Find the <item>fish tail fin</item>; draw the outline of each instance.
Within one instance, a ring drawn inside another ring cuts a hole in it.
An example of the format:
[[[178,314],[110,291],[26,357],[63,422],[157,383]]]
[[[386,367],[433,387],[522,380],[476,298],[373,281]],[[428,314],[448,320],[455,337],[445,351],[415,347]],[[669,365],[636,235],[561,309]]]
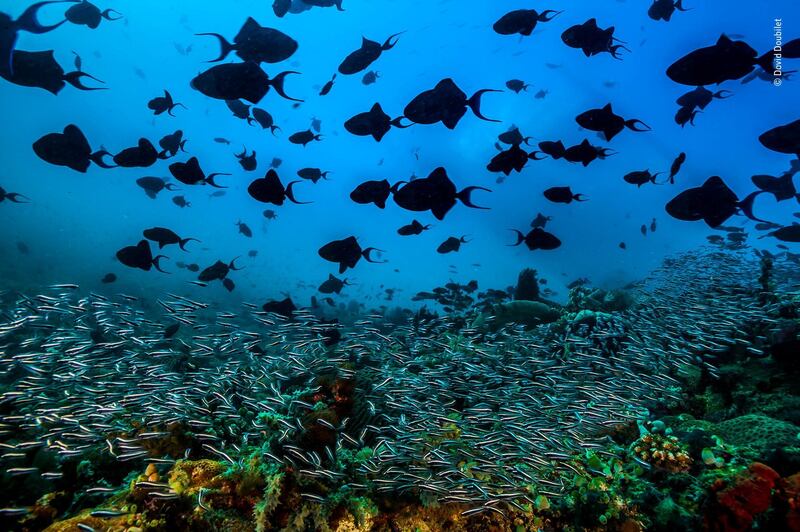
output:
[[[169,260],[169,258],[163,255],[158,255],[152,259],[152,264],[155,268],[157,270],[162,273],[169,274],[169,272],[167,272],[161,269],[159,261],[162,259],[166,259]]]
[[[508,229],[511,231],[515,233],[517,238],[517,240],[514,244],[506,245],[509,247],[513,247],[518,246],[524,241],[525,237],[521,231],[514,229]]]
[[[390,193],[395,194],[399,190],[402,185],[407,184],[407,182],[405,181],[399,181],[390,187]]]
[[[754,201],[756,197],[765,192],[760,190],[751,193],[736,205],[746,217],[754,221],[766,223],[772,223],[758,218],[753,214]]]
[[[691,9],[689,8],[685,8],[682,3],[682,0],[677,0],[674,5],[675,9],[682,12],[686,12],[687,11]]]
[[[640,120],[636,119],[625,120],[625,127],[633,131],[640,132],[652,131],[652,128]]]
[[[169,191],[175,191],[180,190],[176,185],[169,183],[168,183],[163,186]]]
[[[173,110],[178,107],[180,107],[184,109],[188,109],[184,104],[177,102],[179,103],[173,103],[173,104],[169,106],[168,113],[169,115],[174,117]]]
[[[181,239],[179,243],[179,247],[183,250],[186,251],[185,246],[188,242],[193,241],[200,243],[200,240],[193,238],[184,238],[186,239]]]
[[[545,155],[539,158],[538,154],[543,154],[543,152],[536,150],[534,150],[528,154],[528,158],[533,160],[537,160],[537,161],[546,159],[548,157]]]
[[[382,250],[372,247],[367,247],[369,248],[364,249],[361,254],[367,262],[376,263],[385,263],[388,261],[384,260],[382,261],[374,260],[370,257],[370,253],[373,251],[384,252],[384,250]]]
[[[185,147],[185,146],[188,141],[188,138],[187,140],[183,140],[179,145],[179,149],[183,152],[186,152]]]
[[[481,89],[474,94],[467,102],[467,104],[476,116],[481,119],[486,121],[493,122],[500,122],[499,120],[491,119],[486,117],[482,115],[480,107],[481,103],[480,99],[482,95],[488,92],[502,92],[495,89]]]
[[[269,127],[273,136],[275,136],[275,131],[281,131],[281,128],[277,126],[274,125]]]
[[[402,124],[402,120],[406,118],[404,116],[400,116],[390,121],[390,125],[402,129],[410,127],[415,124],[411,123],[404,125]]]
[[[563,12],[564,11],[546,10],[538,15],[537,20],[540,22],[548,22]]]
[[[64,81],[68,83],[74,87],[80,90],[86,91],[101,90],[106,90],[106,88],[100,87],[96,88],[90,87],[85,86],[82,82],[82,78],[89,78],[96,81],[100,83],[104,83],[103,81],[88,74],[80,71],[73,71],[75,72],[70,72],[64,75]]]
[[[125,17],[123,15],[117,11],[109,8],[109,9],[104,10],[101,14],[102,17],[107,20],[112,21],[118,20]],[[119,16],[114,17],[112,16],[114,14]]]
[[[630,52],[630,49],[621,44],[617,45],[610,46],[608,50],[614,59],[621,59],[619,52],[620,49]]]
[[[297,102],[303,102],[304,100],[294,98],[290,97],[285,93],[284,88],[284,84],[286,76],[290,74],[299,74],[299,72],[293,71],[285,71],[278,74],[273,78],[269,81],[269,85],[282,97],[289,100]]]
[[[720,99],[726,99],[733,95],[733,92],[726,90],[723,89],[712,94],[713,98]]]
[[[573,200],[576,201],[581,202],[588,201],[588,197],[587,199],[584,194],[578,193],[580,194],[574,194],[573,196]]]
[[[766,72],[772,72],[774,65],[775,53],[772,49],[764,54],[756,60],[756,64],[760,67]]]
[[[20,30],[35,34],[44,34],[57,28],[66,22],[66,19],[56,24],[46,26],[41,24],[38,19],[38,10],[46,4],[61,3],[66,0],[49,0],[35,3],[27,8],[17,19],[14,24],[18,30]]]
[[[213,173],[204,179],[204,182],[213,187],[218,188],[229,188],[219,185],[215,182],[215,178],[218,176],[228,176],[231,174],[225,173]]]
[[[7,193],[3,198],[3,199],[7,199],[12,202],[15,203],[30,203],[30,199],[25,196],[21,194],[17,193]],[[22,201],[18,198],[22,198],[25,200],[29,200],[27,201]]]
[[[206,62],[210,63],[222,61],[224,59],[234,50],[234,46],[221,35],[217,33],[199,33],[198,36],[209,36],[216,37],[219,41],[221,51],[219,56],[215,59]]]
[[[294,195],[293,186],[301,181],[297,180],[289,183],[286,188],[286,197],[292,202],[296,204],[308,204],[313,202],[302,202],[297,200]]]
[[[382,51],[386,51],[391,49],[397,44],[399,35],[401,35],[405,31],[399,32],[390,36],[383,44],[381,48]],[[394,42],[391,40],[394,39]]]
[[[236,257],[229,263],[228,268],[234,271],[238,271],[244,269],[244,267],[237,268],[235,264],[235,260],[236,260],[240,257]]]
[[[488,210],[489,208],[476,205],[472,202],[471,197],[471,193],[476,190],[480,190],[484,191],[491,192],[491,190],[483,187],[475,186],[470,186],[465,188],[461,191],[457,193],[457,198],[466,206],[472,208],[479,209]]]
[[[159,153],[157,157],[161,160],[166,160],[170,158],[170,156],[168,156],[168,150],[165,149],[160,152]]]
[[[342,0],[334,0],[334,4],[339,11],[345,11],[342,6]]]
[[[110,165],[102,159],[106,156],[112,156],[109,152],[105,150],[100,150],[93,153],[89,156],[90,160],[100,167],[106,169],[116,168],[116,165]]]

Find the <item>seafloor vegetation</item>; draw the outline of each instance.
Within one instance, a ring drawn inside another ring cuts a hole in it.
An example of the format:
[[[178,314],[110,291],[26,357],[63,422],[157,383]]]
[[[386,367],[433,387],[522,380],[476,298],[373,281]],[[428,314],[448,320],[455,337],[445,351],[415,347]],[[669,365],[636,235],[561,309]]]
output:
[[[403,372],[446,367],[463,356],[499,345],[496,330],[512,329],[515,341],[541,344],[516,346],[523,354],[550,341],[559,347],[557,359],[591,373],[579,358],[584,342],[614,343],[598,353],[612,353],[613,392],[601,386],[603,365],[585,379],[561,380],[559,366],[543,366],[554,385],[542,394],[568,393],[563,383],[579,388],[598,384],[580,408],[565,401],[563,410],[586,420],[586,427],[566,430],[557,424],[545,439],[554,445],[543,448],[533,423],[528,433],[501,426],[537,397],[512,391],[501,399],[492,434],[505,439],[489,458],[493,436],[469,437],[478,425],[470,417],[490,395],[509,391],[473,388],[474,403],[441,410],[438,418],[425,413],[403,412],[403,429],[391,432],[401,384],[365,386],[357,366],[344,361],[345,372],[317,374],[312,391],[297,388],[292,401],[310,406],[301,415],[279,408],[258,411],[249,404],[234,404],[228,415],[206,403],[206,417],[186,421],[168,396],[155,397],[174,417],[155,426],[142,411],[108,425],[104,440],[93,446],[88,426],[97,412],[63,414],[75,429],[58,429],[49,421],[47,393],[30,389],[32,382],[58,388],[55,368],[30,356],[48,336],[14,324],[20,310],[4,312],[1,419],[4,475],[0,481],[2,530],[88,531],[197,530],[243,531],[296,530],[368,531],[685,530],[800,530],[800,299],[794,262],[764,256],[759,263],[714,253],[669,262],[654,278],[621,292],[576,286],[564,307],[540,299],[532,271],[522,274],[516,292],[532,291],[528,298],[474,306],[447,318],[444,328],[418,333],[431,342],[416,357],[388,370],[400,381]],[[594,401],[601,405],[609,396],[640,403],[614,411],[592,422]],[[33,297],[7,294],[4,306],[23,305],[31,316],[41,311]],[[344,417],[366,416],[360,438],[346,435]],[[125,394],[162,394],[164,389],[145,379],[146,387]],[[355,335],[362,348],[368,341],[356,326],[342,328],[342,336]],[[259,403],[258,390],[228,390],[231,399],[238,393]],[[680,362],[659,364],[653,356],[668,357],[687,350]],[[399,357],[400,343],[375,344]],[[347,344],[328,341],[328,357]],[[334,433],[344,434],[333,452],[328,443]],[[649,389],[630,393],[640,376]],[[88,388],[105,386],[99,378],[83,383]],[[393,325],[373,332],[390,338]],[[608,333],[624,323],[622,336]],[[415,327],[440,320],[429,316]],[[626,349],[634,362],[621,363]],[[35,418],[42,432],[25,422]],[[432,454],[443,464],[424,461]],[[173,364],[192,366],[187,358]],[[402,432],[417,435],[406,441]]]

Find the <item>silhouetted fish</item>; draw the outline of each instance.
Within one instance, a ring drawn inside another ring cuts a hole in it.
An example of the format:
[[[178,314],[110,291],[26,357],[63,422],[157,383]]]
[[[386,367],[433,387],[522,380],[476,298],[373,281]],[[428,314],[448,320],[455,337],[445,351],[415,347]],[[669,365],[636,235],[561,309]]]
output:
[[[574,194],[569,186],[550,187],[544,191],[543,194],[547,199],[553,202],[569,204],[575,201],[581,202],[588,200],[583,199],[583,194]]]
[[[21,194],[12,192],[7,192],[4,188],[0,187],[0,203],[6,200],[15,203],[27,203],[26,201],[22,201],[20,198],[27,200],[28,198]]]
[[[288,139],[291,143],[301,145],[305,147],[308,144],[313,141],[320,141],[322,137],[321,135],[315,133],[309,129],[309,130],[302,131],[292,134]]]
[[[253,235],[252,231],[247,224],[239,220],[236,224],[236,225],[238,229],[239,233],[248,238],[251,238]]]
[[[494,89],[483,89],[476,92],[472,97],[468,98],[464,92],[459,89],[451,78],[446,78],[438,83],[434,88],[423,92],[414,98],[404,109],[404,116],[411,121],[420,124],[434,124],[441,121],[448,129],[454,129],[469,107],[478,118],[492,122],[498,122],[482,115],[480,108],[480,99],[483,94],[489,92],[501,92]]]
[[[415,219],[411,224],[405,225],[401,227],[397,230],[397,233],[402,236],[407,236],[418,235],[427,230],[431,227],[430,224],[424,225]]]
[[[325,281],[319,286],[318,291],[325,294],[329,294],[333,293],[340,294],[343,287],[348,285],[347,280],[339,279],[329,273],[329,278]]]
[[[255,150],[248,156],[246,146],[241,154],[235,154],[238,161],[242,168],[246,171],[255,171],[257,168],[256,152]]]
[[[702,186],[688,189],[680,193],[666,205],[666,212],[675,218],[685,221],[693,221],[704,220],[709,227],[716,228],[740,210],[746,216],[755,221],[766,222],[757,218],[752,213],[753,203],[756,196],[763,193],[763,191],[757,191],[750,194],[744,200],[739,201],[735,193],[717,176],[712,176],[706,180]]]
[[[793,174],[788,172],[779,177],[765,175],[756,175],[751,177],[752,182],[762,191],[770,193],[774,195],[776,201],[781,201],[796,198],[800,201],[800,196],[798,194],[793,182]]]
[[[350,194],[350,198],[355,202],[361,204],[366,204],[373,203],[381,209],[385,208],[386,201],[391,193],[396,190],[390,186],[389,181],[385,179],[380,181],[376,180],[367,181],[358,185]]]
[[[357,114],[346,121],[344,126],[347,131],[358,136],[371,136],[379,143],[392,126],[404,129],[410,125],[402,125],[403,116],[392,119],[382,109],[379,103],[375,103],[370,111]]]
[[[535,227],[526,234],[518,230],[512,229],[517,235],[517,242],[509,246],[518,246],[524,242],[529,250],[552,250],[561,246],[561,241],[551,233],[545,231],[540,227]]]
[[[370,253],[374,251],[382,252],[381,250],[371,247],[362,250],[355,237],[351,236],[341,240],[333,241],[321,247],[318,252],[321,258],[339,264],[339,274],[343,273],[349,268],[354,268],[362,257],[369,262],[377,263],[382,262],[374,260],[370,257]]]
[[[686,159],[686,154],[682,151],[673,161],[670,168],[670,172],[668,180],[671,185],[675,183],[674,177],[677,175]]]
[[[619,59],[618,51],[621,49],[628,50],[624,45],[612,45],[615,40],[613,35],[615,30],[613,26],[606,29],[599,28],[595,18],[591,18],[582,24],[572,26],[563,32],[561,37],[563,42],[570,47],[580,49],[588,57],[601,53],[606,52],[610,53],[615,59]]]
[[[648,170],[628,172],[623,178],[625,182],[636,185],[638,188],[645,184],[650,183],[656,184],[656,178],[661,172],[655,174],[651,174],[648,168]]]
[[[776,152],[795,155],[800,158],[800,118],[790,123],[776,127],[764,133],[759,136],[759,142],[765,147]]]
[[[227,264],[219,260],[210,266],[201,271],[198,276],[198,280],[205,283],[215,280],[220,280],[227,291],[230,292],[234,291],[235,286],[234,282],[227,277],[230,271],[237,271],[243,269],[235,267],[235,258],[229,263]]]
[[[110,21],[114,21],[123,18],[120,13],[112,9],[108,9],[101,11],[98,7],[86,0],[70,0],[78,3],[72,6],[65,12],[65,16],[68,21],[74,24],[87,26],[91,29],[96,29],[100,24],[103,19]],[[112,16],[113,14],[120,15],[116,17]]]
[[[167,183],[163,178],[153,177],[148,176],[137,179],[136,184],[143,189],[148,197],[152,199],[156,199],[157,194],[164,189],[171,191],[178,190],[175,185]]]
[[[459,201],[470,208],[485,209],[472,203],[470,197],[472,192],[476,190],[491,191],[485,188],[477,186],[470,186],[458,191],[442,166],[432,172],[428,177],[414,180],[401,186],[401,183],[397,183],[394,188],[394,200],[401,207],[408,210],[420,212],[430,210],[438,220],[442,220],[449,210]]]
[[[104,88],[94,88],[83,85],[82,78],[89,78],[102,83],[100,80],[84,72],[78,71],[65,73],[62,67],[56,61],[52,50],[47,51],[33,52],[14,50],[11,58],[12,68],[11,72],[0,69],[0,76],[10,82],[21,86],[41,88],[57,95],[68,83],[74,87],[84,91],[105,90]]]
[[[437,247],[437,253],[444,254],[460,251],[461,244],[470,242],[463,236],[459,238],[451,236],[443,242]]]
[[[519,9],[507,13],[495,22],[493,26],[494,31],[502,35],[508,35],[519,34],[525,36],[531,35],[538,22],[548,22],[561,13],[553,10],[546,10],[540,13],[532,9]]]
[[[248,187],[248,193],[256,200],[263,203],[270,203],[278,206],[282,205],[286,199],[296,204],[309,203],[307,202],[301,202],[295,199],[293,191],[293,186],[301,181],[293,181],[284,187],[277,173],[274,169],[269,169],[265,177],[254,180]]]
[[[714,45],[695,50],[686,55],[668,67],[666,74],[672,80],[680,84],[696,86],[718,84],[724,81],[740,79],[750,73],[757,66],[768,72],[772,71],[774,54],[772,50],[757,58],[757,52],[746,43],[742,41],[733,41],[723,33]]]
[[[219,176],[231,175],[227,173],[213,173],[207,176],[205,174],[201,168],[198,159],[192,156],[186,163],[177,162],[170,165],[169,169],[172,175],[179,181],[188,185],[207,184],[217,188],[228,188],[215,183],[215,178]]]
[[[37,156],[52,165],[65,166],[82,173],[86,172],[91,162],[103,168],[112,168],[102,161],[102,157],[108,153],[104,151],[92,152],[90,145],[81,130],[76,125],[67,125],[61,133],[53,133],[43,136],[33,144],[33,149]]]
[[[160,267],[159,260],[167,257],[160,255],[153,257],[151,252],[149,243],[145,240],[141,240],[136,246],[128,246],[117,251],[116,256],[121,263],[128,267],[141,269],[148,272],[153,267],[160,272],[165,273]]]
[[[501,172],[507,176],[513,171],[521,172],[524,167],[527,163],[530,155],[515,144],[507,150],[502,151],[493,157],[487,167],[490,172]]]
[[[160,249],[164,248],[166,245],[177,244],[182,250],[186,251],[185,246],[189,241],[201,242],[194,238],[187,238],[183,239],[170,229],[162,227],[154,227],[143,231],[143,236],[148,240],[153,241],[158,243]]]
[[[652,19],[658,21],[662,20],[668,22],[669,22],[675,10],[684,12],[688,10],[682,6],[682,0],[655,0],[648,10],[648,16]]]
[[[698,108],[703,109],[714,99],[725,99],[731,96],[730,91],[724,90],[713,92],[702,86],[699,86],[694,89],[680,96],[676,101],[679,106],[691,109]]]
[[[112,157],[117,166],[127,168],[144,168],[154,165],[159,159],[159,153],[150,141],[144,138],[140,138],[136,146],[130,147],[123,150]],[[96,155],[101,156],[110,155],[107,151],[99,151]]]
[[[269,129],[274,136],[276,130],[280,130],[280,128],[274,124],[274,120],[271,114],[265,110],[258,108],[253,108],[252,113],[253,117],[258,124],[264,129]]]
[[[166,90],[164,90],[164,96],[153,98],[148,103],[148,108],[152,110],[156,116],[166,112],[171,116],[175,116],[172,111],[177,107],[181,107],[186,109],[186,106],[181,103],[175,103],[170,93]]]
[[[389,50],[395,46],[397,42],[397,38],[402,32],[390,36],[382,45],[378,42],[369,40],[363,37],[361,47],[347,56],[338,67],[338,72],[348,76],[362,71],[368,68],[372,63],[378,59],[383,51]],[[391,39],[395,39],[394,43]]]
[[[625,128],[638,132],[650,131],[652,129],[640,120],[636,119],[626,120],[613,112],[610,102],[601,108],[589,110],[577,116],[576,121],[581,127],[593,131],[602,132],[607,140],[610,141]],[[643,125],[645,129],[638,129],[639,124]]]
[[[196,76],[191,82],[191,87],[212,98],[224,100],[244,100],[254,104],[259,103],[269,91],[271,87],[281,96],[286,99],[298,102],[302,101],[288,96],[284,91],[285,76],[299,73],[294,71],[285,71],[271,78],[263,71],[257,63],[249,61],[242,63],[232,63],[217,65]]]
[[[309,180],[316,184],[320,179],[327,179],[327,175],[332,172],[328,171],[323,171],[318,168],[309,167],[307,168],[303,168],[297,171],[297,175],[303,179]]]
[[[12,57],[17,41],[19,32],[23,31],[34,34],[43,34],[51,31],[66,23],[66,19],[52,25],[43,25],[38,20],[38,12],[44,6],[49,4],[62,3],[64,0],[49,0],[37,2],[31,5],[15,20],[5,13],[0,12],[0,75],[6,75],[13,76]]]
[[[284,317],[291,320],[294,312],[298,309],[290,298],[288,297],[280,301],[273,300],[266,303],[262,306],[263,312],[273,313]]]
[[[166,135],[159,140],[159,145],[162,149],[162,153],[159,153],[159,158],[166,158],[167,155],[174,156],[180,151],[185,151],[184,147],[188,140],[183,139],[183,130],[178,130],[173,133]]]
[[[201,33],[197,35],[216,37],[219,41],[221,49],[220,56],[209,62],[218,62],[224,60],[233,50],[244,61],[275,63],[283,61],[291,57],[298,48],[298,43],[288,35],[276,29],[261,26],[252,17],[248,17],[238,33],[234,38],[233,44],[229,42],[221,35],[217,33]]]

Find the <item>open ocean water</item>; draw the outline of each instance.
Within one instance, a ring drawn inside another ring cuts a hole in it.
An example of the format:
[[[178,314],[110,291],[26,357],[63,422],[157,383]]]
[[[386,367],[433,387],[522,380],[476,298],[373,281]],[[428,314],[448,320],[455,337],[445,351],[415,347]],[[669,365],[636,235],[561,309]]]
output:
[[[532,4],[500,0],[238,0],[229,2],[128,0],[1,1],[0,9],[0,531],[421,531],[800,531],[800,196],[795,186],[800,154],[800,4],[789,0],[754,2],[711,0],[562,0]]]

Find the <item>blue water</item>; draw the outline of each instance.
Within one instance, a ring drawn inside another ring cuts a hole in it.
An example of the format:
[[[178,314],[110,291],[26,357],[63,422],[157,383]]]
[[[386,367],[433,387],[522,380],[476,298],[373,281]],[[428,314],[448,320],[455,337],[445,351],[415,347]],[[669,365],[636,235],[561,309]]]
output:
[[[117,22],[103,21],[97,30],[69,24],[45,35],[20,34],[18,50],[52,50],[65,70],[72,70],[73,50],[83,58],[83,70],[103,80],[108,91],[82,92],[68,86],[56,97],[42,90],[0,82],[0,187],[31,197],[30,205],[0,204],[0,274],[7,289],[70,281],[90,289],[155,295],[166,289],[213,301],[282,299],[284,291],[302,306],[337,266],[321,259],[316,250],[331,240],[355,235],[362,245],[385,249],[386,265],[361,262],[344,276],[355,282],[342,295],[376,307],[384,288],[397,288],[396,303],[406,304],[414,293],[451,281],[478,280],[482,288],[509,286],[523,267],[534,267],[563,299],[567,282],[587,276],[598,286],[617,286],[639,278],[671,254],[703,244],[710,231],[702,222],[682,222],[668,217],[663,205],[681,191],[719,174],[740,198],[754,189],[749,177],[756,174],[779,175],[788,168],[792,157],[766,150],[756,138],[766,130],[797,119],[800,81],[788,80],[779,88],[765,81],[723,83],[734,97],[715,101],[685,129],[673,123],[677,97],[691,89],[668,80],[665,68],[691,50],[713,44],[722,32],[739,35],[761,54],[774,46],[773,19],[783,18],[787,36],[800,36],[800,4],[789,0],[768,3],[686,0],[692,11],[676,13],[669,24],[648,19],[646,2],[585,1],[541,2],[532,7],[565,11],[527,37],[497,35],[490,27],[499,17],[522,3],[505,1],[344,1],[345,12],[325,7],[276,19],[267,1],[209,2],[99,1],[126,15]],[[287,69],[302,72],[286,80],[286,93],[306,101],[297,109],[272,91],[258,105],[271,113],[282,130],[276,137],[233,117],[223,102],[206,98],[188,84],[218,53],[217,41],[194,33],[219,32],[231,40],[248,15],[297,39],[300,49],[287,62],[261,66],[272,75]],[[379,102],[387,113],[397,117],[413,97],[449,76],[469,95],[482,88],[505,89],[505,81],[517,77],[533,85],[525,92],[484,95],[482,112],[502,123],[483,122],[468,112],[454,131],[439,124],[391,130],[381,143],[345,132],[343,121]],[[40,161],[30,147],[36,139],[74,122],[96,150],[102,145],[114,154],[145,137],[154,142],[177,129],[183,129],[188,153],[146,169],[102,169],[93,165],[86,175]],[[385,210],[353,203],[348,194],[357,184],[370,179],[407,180],[413,174],[422,177],[443,165],[458,188],[476,184],[493,190],[474,194],[475,202],[492,210],[473,210],[459,204],[440,222],[429,214],[404,211],[390,199]],[[486,169],[497,137],[513,124],[536,141],[562,139],[567,147],[584,139],[619,152],[586,168],[563,161],[535,161],[500,184]],[[203,242],[188,244],[189,253],[168,246],[164,266],[172,275],[128,269],[113,258],[116,250],[139,241],[143,229],[160,225]],[[148,199],[134,181],[144,175],[169,177],[168,164],[197,156],[206,172],[230,172],[218,181],[229,187],[224,198],[210,198],[211,187],[179,185],[182,191]],[[246,192],[249,182],[264,175],[273,156],[284,160],[278,171],[284,184],[296,178],[295,171],[310,166],[332,171],[329,181],[299,183],[295,188],[298,199],[314,204],[276,207],[255,202]],[[345,56],[359,47],[362,35],[379,42],[402,30],[399,42],[372,66],[381,76],[375,85],[363,86],[361,76],[339,76],[329,96],[317,95]],[[604,53],[590,58],[561,43],[560,32],[593,16],[629,46],[619,61]],[[644,121],[654,130],[645,134],[625,131],[609,143],[577,127],[575,115],[611,102],[619,115]],[[174,265],[178,261],[206,266],[238,257],[245,270],[230,274],[238,288],[229,295],[218,281],[203,289],[187,284],[197,276]],[[526,232],[538,211],[554,217],[547,228],[564,242],[558,250],[532,252],[515,246],[511,227]],[[688,156],[675,186],[630,186],[621,177],[632,170],[665,171],[681,150]],[[763,195],[755,201],[758,216],[789,225],[799,205]],[[166,89],[189,109],[154,117],[146,103]],[[590,199],[563,206],[546,201],[541,191],[564,184]],[[308,129],[314,116],[322,121],[323,141],[303,147],[288,143],[290,133]],[[233,156],[244,147],[258,152],[258,171],[244,173]],[[471,238],[458,254],[438,255],[435,248],[450,235]],[[395,230],[415,218],[434,227],[419,237],[399,237]],[[59,21],[63,8],[57,4],[42,9],[43,21]],[[238,234],[235,224],[239,219],[255,230],[252,240]],[[24,6],[6,0],[0,9],[16,17]],[[639,227],[657,218],[657,232],[642,237]],[[103,287],[99,280],[109,271],[119,275],[117,284]],[[171,202],[173,195],[184,195],[192,206],[182,210]],[[775,250],[776,240],[751,240],[758,248]],[[277,210],[278,220],[264,221],[264,208]],[[753,223],[737,216],[726,223],[750,227]],[[179,54],[174,44],[193,47],[188,55]],[[214,137],[229,138],[230,147],[214,143]],[[19,253],[16,242],[27,243],[29,254]],[[540,89],[549,91],[544,99],[533,98]]]

